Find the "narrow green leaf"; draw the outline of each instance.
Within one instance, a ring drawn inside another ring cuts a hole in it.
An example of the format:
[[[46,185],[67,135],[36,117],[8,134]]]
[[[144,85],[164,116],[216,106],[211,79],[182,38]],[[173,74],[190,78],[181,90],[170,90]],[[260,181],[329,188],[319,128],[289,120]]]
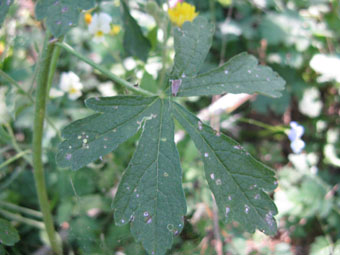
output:
[[[154,118],[145,121],[145,126],[135,153],[123,177],[119,187],[114,201],[115,219],[116,224],[122,225],[131,221],[131,229],[132,233],[137,240],[141,242],[148,253],[158,255],[165,254],[166,250],[172,247],[173,236],[179,234],[183,227],[183,217],[186,212],[186,204],[183,191],[181,184],[182,176],[178,152],[174,142],[174,126],[170,111],[170,101],[160,99],[154,104],[153,109]]]
[[[215,196],[217,204],[219,208],[220,215],[224,217],[227,222],[238,221],[248,232],[254,232],[257,228],[267,234],[274,235],[277,230],[276,222],[273,216],[277,214],[277,210],[271,198],[262,190],[271,191],[277,186],[273,171],[255,159],[247,152],[235,141],[225,135],[217,133],[210,127],[202,123],[196,116],[189,112],[179,105],[174,105],[174,116],[189,134],[201,154],[204,164],[206,177],[210,188]]]
[[[284,90],[285,81],[275,72],[269,67],[258,65],[257,59],[253,56],[246,53],[241,53],[231,59],[226,63],[220,67],[199,75],[190,77],[187,76],[180,79],[181,83],[177,96],[189,96],[212,95],[227,93],[245,93],[249,94],[256,93],[266,95],[266,96],[277,97],[281,96],[280,90]]]
[[[8,12],[11,5],[14,1],[15,0],[0,0],[0,28]]]
[[[19,236],[16,230],[8,221],[1,219],[0,220],[0,243],[8,246],[12,246],[17,242],[20,240]]]
[[[174,46],[176,54],[175,55],[174,66],[172,71],[172,75],[177,78],[183,76],[187,76],[191,77],[198,73],[207,55],[212,44],[212,38],[215,30],[214,25],[210,23],[203,17],[198,17],[192,22],[185,22],[181,28],[177,27],[174,31]]]
[[[40,0],[36,5],[35,11],[36,17],[39,21],[46,17],[47,26],[55,37],[59,37],[65,34],[74,26],[78,24],[79,16],[81,10],[87,10],[95,6],[95,1],[93,0]]]
[[[145,62],[147,60],[148,54],[151,48],[151,45],[149,41],[143,34],[141,29],[135,20],[130,14],[128,7],[124,2],[125,1],[121,1],[122,7],[124,27],[125,32],[123,42],[124,40],[124,47],[126,52],[131,56],[136,57],[140,59]]]
[[[92,98],[86,100],[87,107],[100,113],[98,113],[72,123],[63,130],[62,135],[66,140],[60,144],[57,159],[59,166],[64,167],[70,167],[75,170],[80,168],[109,153],[114,150],[122,143],[135,134],[143,126],[144,121],[152,117],[153,106],[158,98],[154,97],[126,96],[116,96],[118,97]]]

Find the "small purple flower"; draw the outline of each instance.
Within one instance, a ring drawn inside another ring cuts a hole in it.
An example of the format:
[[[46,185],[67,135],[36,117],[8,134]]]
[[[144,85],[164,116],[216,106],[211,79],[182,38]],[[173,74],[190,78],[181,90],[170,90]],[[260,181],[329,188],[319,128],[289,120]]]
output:
[[[290,124],[291,129],[289,130],[287,135],[291,142],[291,148],[293,151],[293,152],[297,154],[301,152],[305,146],[305,144],[303,140],[300,138],[303,136],[304,132],[304,127],[296,122],[294,121],[293,120]]]

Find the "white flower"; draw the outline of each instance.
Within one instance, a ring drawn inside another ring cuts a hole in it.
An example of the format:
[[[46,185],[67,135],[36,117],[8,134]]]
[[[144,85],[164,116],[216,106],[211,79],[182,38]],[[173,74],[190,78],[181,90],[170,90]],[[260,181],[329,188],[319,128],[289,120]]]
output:
[[[65,92],[52,87],[50,90],[49,96],[51,97],[49,98],[55,98],[62,97],[65,93]]]
[[[340,58],[332,55],[331,55],[318,54],[314,55],[310,62],[310,65],[312,69],[321,74],[321,77],[317,78],[318,82],[324,82],[334,80],[338,82],[340,82],[340,71],[339,73],[340,65]]]
[[[62,72],[60,83],[60,89],[68,94],[69,99],[74,100],[75,100],[81,96],[82,94],[81,90],[83,89],[83,86],[78,76],[74,73],[70,71],[71,72],[63,73]]]
[[[290,123],[291,129],[289,130],[287,135],[291,142],[291,148],[293,151],[293,152],[297,154],[300,153],[305,146],[305,144],[303,140],[300,138],[303,136],[304,132],[304,127],[298,124],[297,122],[293,121],[291,122]]]
[[[91,34],[94,35],[94,42],[98,43],[103,42],[104,42],[104,34],[105,34],[109,33],[111,29],[110,24],[112,20],[111,16],[105,13],[98,13],[100,14],[95,14],[93,15],[91,23],[89,25],[88,29]]]
[[[305,147],[305,143],[304,141],[300,139],[297,139],[291,142],[291,148],[295,154],[297,154],[301,153],[304,147]]]
[[[114,90],[113,85],[114,84],[110,81],[107,81],[109,82],[101,83],[98,87],[98,89],[102,96],[107,97],[116,96],[117,94],[118,93]]]
[[[320,94],[319,90],[313,87],[304,91],[303,97],[301,101],[299,103],[299,109],[301,113],[312,118],[314,118],[320,115],[323,105],[322,101],[320,99]]]

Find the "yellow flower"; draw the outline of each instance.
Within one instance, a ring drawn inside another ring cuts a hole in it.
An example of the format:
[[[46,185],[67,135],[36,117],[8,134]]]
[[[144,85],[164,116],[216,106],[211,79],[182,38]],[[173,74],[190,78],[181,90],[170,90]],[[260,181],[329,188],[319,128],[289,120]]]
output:
[[[119,33],[121,29],[120,25],[112,25],[110,33],[111,35],[115,35],[119,34]]]
[[[89,13],[85,13],[84,18],[86,24],[89,25],[92,21],[92,15]]]
[[[181,3],[177,3],[175,7],[168,10],[168,14],[170,18],[170,20],[178,26],[182,26],[184,22],[188,21],[192,22],[196,17],[198,14],[195,10],[195,6],[189,4],[185,2]]]

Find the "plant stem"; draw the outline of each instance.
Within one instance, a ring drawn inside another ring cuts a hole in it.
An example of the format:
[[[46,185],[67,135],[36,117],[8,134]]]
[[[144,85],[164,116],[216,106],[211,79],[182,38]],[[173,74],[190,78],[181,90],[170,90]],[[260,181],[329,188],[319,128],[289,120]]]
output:
[[[0,69],[0,76],[1,76],[8,82],[14,86],[29,99],[31,103],[34,103],[34,100],[32,96],[26,91],[20,87],[20,86],[15,80]],[[52,121],[47,117],[46,119],[50,126],[55,130],[59,137],[60,138],[61,138],[61,134],[58,128],[56,128],[56,127]],[[52,78],[53,80],[53,75]]]
[[[1,169],[6,166],[10,164],[18,159],[31,152],[31,150],[25,150],[27,151],[22,151],[17,154],[14,156],[10,158],[1,164],[0,165],[0,169]]]
[[[162,52],[162,68],[160,73],[159,86],[160,87],[166,87],[166,85],[164,85],[164,82],[166,75],[167,50],[167,45],[168,35],[167,30],[168,26],[168,22],[165,22],[167,23],[162,25],[163,29],[163,35]],[[165,19],[166,21],[168,20],[166,19]]]
[[[44,230],[45,228],[43,223],[39,221],[34,220],[24,217],[19,214],[15,214],[2,209],[0,209],[0,214],[9,219],[12,220],[24,223],[28,225],[30,225],[39,229],[40,229]]]
[[[156,95],[150,92],[140,88],[136,87],[132,84],[120,78],[112,73],[106,69],[97,64],[90,59],[79,53],[75,51],[72,47],[65,43],[54,43],[64,49],[79,59],[93,67],[95,69],[99,71],[118,84],[132,91],[142,95],[149,96],[156,96]]]
[[[0,200],[0,206],[6,208],[14,210],[18,212],[33,216],[33,217],[42,218],[42,213],[39,211],[38,211],[23,207],[10,203],[3,201]]]
[[[0,192],[6,189],[10,186],[12,182],[18,178],[25,169],[22,167],[18,168],[16,168],[12,174],[3,182],[1,183],[0,188]]]
[[[11,142],[10,142],[15,150],[18,152],[16,153],[21,153],[23,152],[18,144],[17,144],[15,136],[13,131],[9,123],[6,123],[4,124],[7,130],[9,136],[11,140]],[[23,155],[23,156],[27,162],[31,165],[33,165],[31,158],[26,155]]]
[[[236,121],[238,121],[254,125],[260,127],[261,127],[270,131],[275,132],[286,132],[287,128],[279,126],[272,126],[256,120],[244,118],[240,118]]]
[[[42,158],[42,142],[44,121],[46,108],[46,104],[48,92],[48,80],[50,68],[53,52],[55,47],[55,43],[48,43],[49,33],[47,33],[42,51],[40,66],[37,78],[37,87],[35,105],[34,125],[33,136],[33,160],[34,176],[40,207],[43,214],[43,218],[45,226],[52,249],[57,255],[62,255],[62,246],[57,242],[56,235],[47,194],[44,173]]]
[[[56,70],[57,64],[60,54],[60,50],[62,49],[58,46],[57,45],[54,49],[50,65],[49,73],[48,78],[48,83],[47,81],[48,86],[48,90],[49,92],[52,85],[54,75]],[[62,42],[64,38],[64,37],[62,37],[57,41]]]
[[[34,102],[33,98],[30,94],[20,87],[20,86],[13,78],[8,75],[2,70],[0,68],[0,76],[1,76],[8,82],[14,86],[22,93],[26,96],[28,97],[32,104]]]
[[[215,12],[216,8],[215,4],[216,0],[211,0],[209,1],[210,5],[209,8],[210,6],[210,14],[212,23],[215,24],[216,22],[216,16]]]

